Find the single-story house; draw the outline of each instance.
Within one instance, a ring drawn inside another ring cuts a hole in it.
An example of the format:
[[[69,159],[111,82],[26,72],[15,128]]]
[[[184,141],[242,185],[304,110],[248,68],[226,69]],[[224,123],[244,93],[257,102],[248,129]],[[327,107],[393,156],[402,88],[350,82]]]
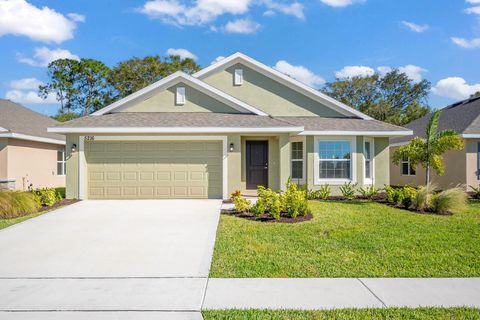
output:
[[[26,190],[30,187],[36,188],[51,187],[65,187],[65,136],[47,132],[47,127],[57,125],[57,121],[8,100],[0,99],[0,189]]]
[[[177,72],[88,116],[49,128],[52,133],[66,134],[67,140],[67,197],[86,199],[187,198],[228,198],[232,191],[251,192],[261,185],[277,190],[283,189],[289,178],[312,189],[328,183],[337,194],[338,187],[349,180],[360,185],[380,185],[389,184],[389,138],[413,134],[410,130],[378,121],[320,92],[241,53],[236,53],[192,75]]]
[[[439,130],[451,129],[456,131],[463,137],[465,144],[465,148],[461,150],[456,150],[448,151],[444,156],[446,170],[444,176],[438,176],[432,169],[430,175],[430,181],[440,188],[444,189],[461,185],[469,189],[468,186],[474,186],[478,187],[480,183],[480,97],[476,97],[459,102],[449,106],[445,107],[441,113],[439,123]],[[419,165],[414,168],[410,165],[408,157],[397,166],[392,163],[390,169],[390,177],[392,185],[403,185],[408,184],[414,186],[425,185],[425,169]],[[408,143],[414,136],[425,137],[425,131],[432,114],[429,114],[406,125],[406,127],[413,131],[413,135],[396,138],[392,139],[390,151],[391,157],[399,145]]]

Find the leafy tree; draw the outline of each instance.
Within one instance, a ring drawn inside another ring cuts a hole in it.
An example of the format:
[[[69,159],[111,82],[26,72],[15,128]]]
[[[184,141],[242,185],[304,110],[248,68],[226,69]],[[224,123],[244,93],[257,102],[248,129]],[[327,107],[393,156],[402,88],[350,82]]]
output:
[[[60,122],[64,122],[69,121],[75,119],[79,117],[79,114],[72,111],[65,112],[60,110],[57,114],[51,117],[52,118]]]
[[[49,63],[47,72],[50,82],[44,85],[39,86],[39,91],[38,93],[41,98],[46,99],[49,95],[53,93],[56,95],[56,99],[60,102],[61,107],[60,112],[69,112],[72,108],[72,97],[75,92],[74,84],[75,72],[77,67],[78,61],[69,59],[59,59]]]
[[[476,92],[476,93],[471,95],[470,98],[480,97],[480,91]]]
[[[331,83],[327,83],[322,91],[336,99],[365,113],[378,120],[387,122],[398,125],[403,125],[423,116],[429,112],[427,101],[431,85],[427,80],[423,80],[417,83],[410,79],[406,74],[402,73],[397,70],[393,70],[384,76],[377,74],[367,77],[354,77],[350,79],[338,79]]]
[[[412,166],[421,165],[426,169],[426,173],[425,182],[428,187],[430,180],[430,167],[439,175],[443,175],[445,170],[443,155],[447,151],[456,149],[457,150],[463,149],[464,143],[460,135],[456,132],[452,130],[444,130],[438,133],[438,126],[441,113],[441,110],[437,110],[432,115],[426,129],[426,138],[416,137],[410,141],[410,143],[399,147],[395,152],[393,156],[393,161],[397,166],[401,160],[408,157]]]
[[[180,70],[189,74],[193,73],[200,70],[200,66],[193,60],[189,58],[183,60],[178,56],[169,56],[162,61],[161,57],[157,55],[155,56],[147,56],[143,58],[134,58],[118,63],[112,70],[108,78],[109,84],[115,88],[115,99],[123,98],[175,72]]]

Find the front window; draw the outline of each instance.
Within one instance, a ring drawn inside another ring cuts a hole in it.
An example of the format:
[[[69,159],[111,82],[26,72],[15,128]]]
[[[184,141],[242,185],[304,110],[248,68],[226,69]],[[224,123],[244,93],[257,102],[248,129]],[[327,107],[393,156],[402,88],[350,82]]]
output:
[[[304,164],[303,159],[303,142],[292,142],[291,145],[291,168],[292,172],[291,173],[291,178],[295,180],[302,180],[303,178],[303,168]]]
[[[57,175],[65,175],[66,171],[65,151],[64,149],[63,149],[57,151]]]
[[[403,158],[401,162],[401,171],[402,175],[407,176],[415,176],[416,174],[415,170],[412,166],[410,160],[410,158]]]
[[[319,163],[319,179],[326,179],[351,180],[351,141],[338,141],[319,141],[318,149]]]
[[[365,141],[364,158],[365,156],[365,179],[366,179],[371,181],[372,177],[372,154],[371,150],[372,151],[371,147],[372,145],[370,141]]]

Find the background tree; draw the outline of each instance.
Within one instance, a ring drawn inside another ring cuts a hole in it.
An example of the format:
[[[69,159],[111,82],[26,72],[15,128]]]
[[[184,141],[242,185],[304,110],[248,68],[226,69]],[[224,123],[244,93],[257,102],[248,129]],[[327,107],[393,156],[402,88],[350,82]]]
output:
[[[77,118],[81,116],[77,113],[72,111],[66,112],[59,110],[56,115],[50,117],[60,122],[64,122],[72,120]]]
[[[431,85],[427,80],[423,80],[417,83],[410,79],[406,74],[402,73],[397,70],[393,70],[384,76],[377,74],[367,77],[354,77],[350,79],[338,79],[331,83],[327,83],[321,91],[328,95],[378,120],[387,122],[398,125],[403,125],[423,116],[429,112],[428,101],[427,101]]]
[[[459,150],[464,148],[464,143],[460,135],[456,132],[452,130],[444,130],[438,133],[438,126],[441,113],[441,110],[437,110],[432,115],[426,129],[426,138],[415,137],[410,143],[399,147],[395,152],[393,158],[393,162],[398,166],[402,159],[409,158],[411,165],[414,167],[419,164],[423,166],[426,170],[425,182],[428,187],[430,180],[430,168],[433,168],[438,175],[443,175],[445,170],[443,155],[447,151],[455,149]]]
[[[476,93],[471,95],[470,98],[480,97],[480,91],[476,92]]]
[[[58,59],[48,64],[47,74],[50,80],[47,84],[39,86],[39,91],[38,93],[41,98],[46,99],[51,93],[55,94],[58,102],[60,102],[60,112],[70,112],[72,108],[72,97],[75,91],[74,85],[75,71],[77,67],[78,61],[69,59]]]
[[[169,56],[162,61],[161,57],[157,55],[155,56],[147,56],[143,58],[134,58],[118,63],[112,70],[107,80],[114,89],[115,93],[114,100],[127,96],[161,79],[170,75],[175,72],[180,70],[189,74],[193,73],[200,70],[200,66],[193,60],[189,58],[183,60],[178,56]]]

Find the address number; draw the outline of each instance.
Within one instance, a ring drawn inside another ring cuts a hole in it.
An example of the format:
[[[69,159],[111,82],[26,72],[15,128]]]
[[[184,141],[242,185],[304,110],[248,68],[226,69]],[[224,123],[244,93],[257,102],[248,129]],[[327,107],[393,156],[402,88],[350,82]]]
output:
[[[95,136],[85,136],[84,139],[86,141],[94,141],[95,140]]]

